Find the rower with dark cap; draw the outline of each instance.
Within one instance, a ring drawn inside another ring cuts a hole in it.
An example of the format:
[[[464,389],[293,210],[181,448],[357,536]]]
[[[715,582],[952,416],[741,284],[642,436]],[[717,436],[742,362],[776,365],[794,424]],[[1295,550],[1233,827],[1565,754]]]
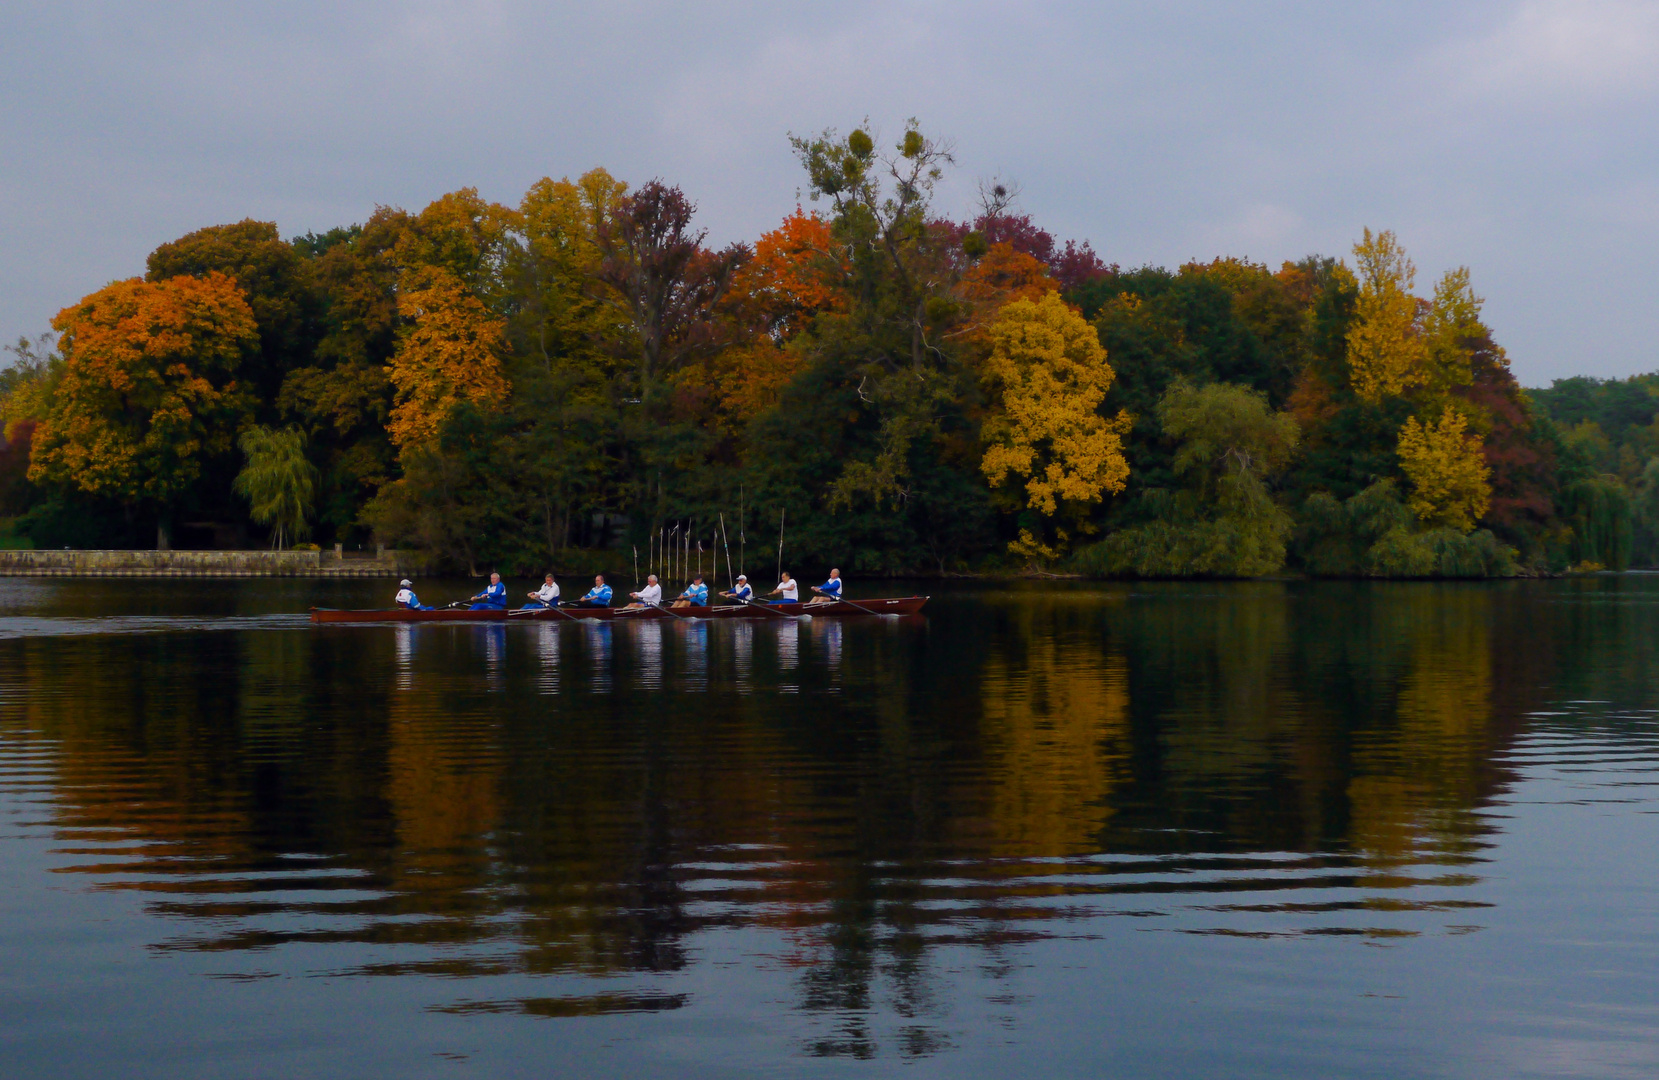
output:
[[[709,598],[708,588],[701,573],[693,577],[692,582],[680,596],[671,606],[675,608],[682,608],[694,606],[708,606]]]
[[[490,583],[484,590],[470,598],[472,602],[470,610],[505,610],[507,603],[506,588],[499,573],[491,572]]]
[[[398,591],[395,597],[395,603],[401,608],[412,610],[432,610],[429,606],[421,604],[412,587],[412,581],[406,578],[400,581]]]

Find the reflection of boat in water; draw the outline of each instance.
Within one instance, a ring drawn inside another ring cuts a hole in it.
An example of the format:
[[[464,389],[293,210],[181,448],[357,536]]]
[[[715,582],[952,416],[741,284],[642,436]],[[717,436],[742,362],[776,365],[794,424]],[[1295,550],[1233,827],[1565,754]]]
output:
[[[634,619],[765,619],[806,614],[814,616],[911,615],[919,613],[929,598],[925,596],[814,603],[728,605],[693,608],[617,608],[567,607],[526,611],[451,609],[442,608],[429,610],[391,609],[348,610],[311,608],[311,620],[316,623],[423,622],[442,622],[557,621],[591,619],[623,621]]]

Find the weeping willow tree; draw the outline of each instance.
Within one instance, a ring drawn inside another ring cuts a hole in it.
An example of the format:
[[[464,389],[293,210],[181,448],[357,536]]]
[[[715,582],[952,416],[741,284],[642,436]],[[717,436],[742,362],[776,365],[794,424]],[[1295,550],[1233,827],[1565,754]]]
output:
[[[1298,443],[1299,430],[1293,418],[1273,411],[1264,395],[1243,386],[1219,382],[1197,387],[1178,381],[1160,400],[1156,411],[1162,431],[1178,443],[1172,469],[1183,486],[1173,491],[1149,490],[1142,495],[1143,508],[1151,521],[1118,531],[1077,555],[1076,564],[1085,572],[1146,577],[1253,577],[1276,572],[1284,565],[1291,518],[1273,499],[1266,480],[1283,467]]]
[[[250,503],[250,517],[257,523],[272,527],[272,547],[281,550],[288,540],[301,538],[309,532],[307,519],[312,509],[316,484],[316,470],[305,457],[302,433],[293,428],[277,431],[257,426],[242,433],[239,444],[247,463],[235,480],[235,490]]]
[[[1579,480],[1567,486],[1563,492],[1565,515],[1573,531],[1572,560],[1580,564],[1596,564],[1610,570],[1622,570],[1629,566],[1633,537],[1631,500],[1627,490],[1617,477],[1603,475]]]

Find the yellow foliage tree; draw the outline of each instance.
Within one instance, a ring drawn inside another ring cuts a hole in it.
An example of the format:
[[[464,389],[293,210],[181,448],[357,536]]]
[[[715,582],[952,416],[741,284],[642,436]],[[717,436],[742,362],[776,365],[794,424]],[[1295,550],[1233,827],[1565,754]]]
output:
[[[1400,430],[1397,453],[1411,489],[1407,504],[1423,522],[1469,532],[1488,508],[1491,494],[1490,471],[1482,452],[1482,439],[1467,433],[1467,419],[1449,406],[1438,419],[1424,425],[1412,416]]]
[[[1452,386],[1467,385],[1472,381],[1469,345],[1487,332],[1480,318],[1484,300],[1473,292],[1468,267],[1460,267],[1446,272],[1437,284],[1433,300],[1426,313],[1423,324],[1423,334],[1429,367],[1429,382],[1433,389],[1443,391]]]
[[[1385,397],[1400,395],[1428,381],[1427,348],[1419,326],[1419,303],[1411,291],[1415,281],[1415,269],[1392,231],[1382,231],[1374,236],[1368,228],[1353,249],[1360,271],[1361,283],[1355,322],[1348,334],[1346,356],[1351,384],[1360,398],[1375,402]]]
[[[1121,444],[1132,422],[1126,412],[1108,420],[1096,412],[1114,378],[1095,329],[1053,291],[1035,302],[1021,299],[1004,306],[991,328],[992,350],[986,365],[987,377],[1000,388],[1003,411],[985,422],[984,433],[988,446],[980,465],[992,488],[1000,485],[1011,473],[1024,477],[1028,506],[1053,517],[1062,502],[1077,504],[1099,501],[1104,493],[1122,491],[1130,471]]]
[[[395,403],[388,420],[388,434],[400,449],[432,438],[454,405],[465,400],[488,410],[502,405],[508,393],[508,384],[502,372],[501,355],[505,347],[505,324],[453,275],[437,268],[428,268],[410,277],[409,286],[399,297],[399,314],[413,322],[401,339],[387,371],[395,390]]]
[[[523,247],[515,264],[521,294],[519,324],[528,352],[541,361],[544,368],[575,365],[586,371],[600,372],[615,365],[602,344],[633,332],[594,280],[602,258],[595,236],[626,193],[626,185],[599,167],[574,180],[544,178],[530,188],[518,208],[523,232]]]

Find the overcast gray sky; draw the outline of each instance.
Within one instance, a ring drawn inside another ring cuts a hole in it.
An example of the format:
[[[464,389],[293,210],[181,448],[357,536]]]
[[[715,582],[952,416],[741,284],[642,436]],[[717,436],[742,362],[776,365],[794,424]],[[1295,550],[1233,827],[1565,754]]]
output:
[[[634,184],[657,175],[684,186],[714,240],[751,239],[794,207],[800,179],[785,136],[871,120],[891,139],[910,115],[957,145],[960,164],[940,209],[965,214],[978,178],[1000,173],[1023,186],[1022,208],[1059,237],[1088,238],[1109,262],[1168,264],[1229,253],[1273,264],[1313,252],[1344,255],[1363,226],[1396,229],[1417,263],[1421,291],[1445,268],[1466,263],[1523,384],[1571,374],[1622,375],[1658,369],[1659,0],[1465,0],[1461,3],[759,3],[755,4],[451,2],[126,3],[8,0],[0,9],[0,336],[42,332],[56,310],[113,279],[139,274],[152,247],[194,228],[249,217],[277,221],[285,236],[363,220],[377,203],[415,208],[461,185],[513,204],[533,181],[602,165]]]

